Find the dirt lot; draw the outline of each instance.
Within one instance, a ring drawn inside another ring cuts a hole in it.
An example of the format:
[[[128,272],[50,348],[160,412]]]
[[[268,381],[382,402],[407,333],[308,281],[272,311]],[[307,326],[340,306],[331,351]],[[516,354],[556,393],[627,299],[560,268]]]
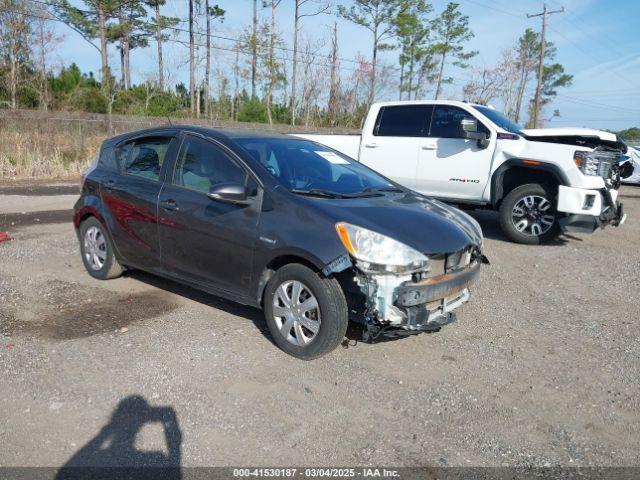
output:
[[[640,466],[640,358],[638,293],[640,289],[640,188],[626,187],[621,194],[630,218],[624,227],[571,237],[549,246],[529,247],[507,243],[498,231],[493,213],[476,214],[486,232],[486,253],[493,264],[484,268],[471,300],[459,313],[458,322],[437,333],[375,344],[358,343],[309,364],[287,356],[271,343],[260,312],[137,272],[109,282],[94,281],[84,272],[67,208],[74,186],[28,187],[0,188],[0,231],[8,231],[14,240],[0,244],[0,368],[2,372],[0,403],[0,466],[55,466],[88,462],[108,464],[169,463],[187,466],[216,465],[511,465],[518,466],[573,465]],[[105,446],[105,439],[115,432],[117,439]]]

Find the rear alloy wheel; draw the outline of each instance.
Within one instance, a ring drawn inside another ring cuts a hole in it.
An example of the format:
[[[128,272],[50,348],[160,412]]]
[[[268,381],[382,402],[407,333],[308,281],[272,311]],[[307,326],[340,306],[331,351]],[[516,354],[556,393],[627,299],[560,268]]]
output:
[[[94,217],[90,217],[81,223],[80,228],[80,246],[83,263],[88,273],[95,278],[100,279],[110,279],[115,278],[121,275],[123,271],[122,267],[114,256],[113,249],[110,240],[102,223]]]
[[[266,320],[275,343],[284,351],[300,359],[310,360],[321,356],[336,348],[345,336],[348,320],[347,306],[343,291],[336,279],[320,277],[316,272],[301,264],[291,264],[280,268],[270,280],[265,290],[264,299],[264,308]]]
[[[556,237],[559,233],[559,229],[555,207],[555,197],[550,188],[537,184],[527,184],[512,190],[504,199],[500,208],[500,224],[503,231],[512,241],[524,244],[539,244],[544,243]]]

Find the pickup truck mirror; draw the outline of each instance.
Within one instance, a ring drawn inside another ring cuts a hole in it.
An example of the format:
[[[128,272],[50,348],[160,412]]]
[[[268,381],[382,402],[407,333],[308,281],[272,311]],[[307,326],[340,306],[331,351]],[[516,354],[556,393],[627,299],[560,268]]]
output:
[[[248,204],[249,202],[247,198],[247,191],[244,185],[233,183],[221,183],[211,186],[208,196],[214,200],[226,203],[241,204]]]
[[[477,140],[479,147],[484,148],[488,147],[487,135],[486,133],[478,131],[478,126],[476,118],[463,118],[460,122],[460,126],[462,133],[463,138]]]

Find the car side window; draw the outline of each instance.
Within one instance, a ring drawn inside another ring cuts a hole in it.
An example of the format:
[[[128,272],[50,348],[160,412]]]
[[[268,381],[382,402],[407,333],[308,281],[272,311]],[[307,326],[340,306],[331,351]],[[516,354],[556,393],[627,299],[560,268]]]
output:
[[[128,174],[139,176],[153,180],[159,181],[160,171],[170,144],[172,137],[148,137],[139,139],[119,147],[116,150],[116,159],[122,170]]]
[[[464,138],[460,125],[461,119],[474,119],[472,114],[458,107],[446,105],[437,105],[434,107],[430,129],[430,137],[443,138]],[[478,121],[478,131],[489,134],[488,129]]]
[[[235,183],[244,185],[248,173],[239,165],[223,150],[211,142],[199,137],[189,135],[185,138],[179,156],[174,177],[174,184],[196,191],[204,193],[209,193],[212,186],[222,183]]]
[[[421,137],[426,135],[428,131],[429,121],[431,117],[432,105],[398,105],[382,107],[378,115],[374,129],[374,136],[381,136],[410,137]]]

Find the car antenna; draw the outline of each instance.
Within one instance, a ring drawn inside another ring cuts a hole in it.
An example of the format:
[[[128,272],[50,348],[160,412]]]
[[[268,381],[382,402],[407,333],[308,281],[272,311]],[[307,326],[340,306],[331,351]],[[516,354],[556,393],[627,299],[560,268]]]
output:
[[[169,116],[166,116],[166,118],[170,126],[171,125],[172,127],[172,123],[171,120]]]

